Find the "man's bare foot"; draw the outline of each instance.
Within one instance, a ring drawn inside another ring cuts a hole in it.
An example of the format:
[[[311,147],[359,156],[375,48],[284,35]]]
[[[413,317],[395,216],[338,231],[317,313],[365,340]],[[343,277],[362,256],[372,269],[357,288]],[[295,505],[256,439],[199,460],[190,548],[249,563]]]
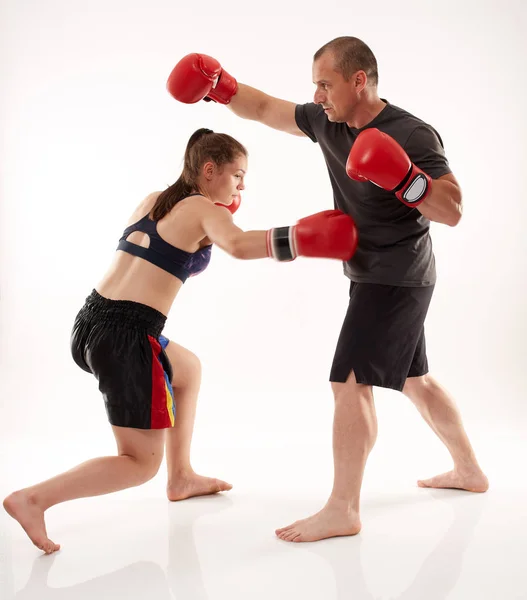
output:
[[[451,471],[426,480],[418,480],[418,486],[424,488],[441,488],[460,489],[472,492],[482,493],[487,491],[489,487],[489,483],[487,478],[481,470],[477,470],[467,473],[461,473],[455,469]]]
[[[35,546],[42,550],[48,555],[60,549],[60,545],[56,544],[48,538],[45,525],[44,517],[44,513],[26,491],[22,490],[7,496],[3,503],[4,508],[11,517],[18,521]]]
[[[312,542],[332,537],[343,536],[350,536],[358,534],[361,529],[361,522],[358,514],[345,509],[337,508],[327,505],[321,511],[310,517],[296,522],[284,528],[278,529],[275,532],[280,539],[290,542]]]
[[[170,501],[178,501],[197,496],[209,495],[231,490],[233,485],[218,479],[201,476],[193,472],[178,476],[167,485],[167,496]]]

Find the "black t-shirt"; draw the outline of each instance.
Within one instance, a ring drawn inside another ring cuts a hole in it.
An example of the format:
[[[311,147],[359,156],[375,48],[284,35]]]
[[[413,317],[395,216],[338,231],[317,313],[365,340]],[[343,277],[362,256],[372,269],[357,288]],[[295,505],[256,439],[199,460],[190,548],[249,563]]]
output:
[[[345,168],[349,152],[359,133],[366,128],[376,128],[394,138],[404,149],[413,162],[433,179],[451,173],[440,136],[435,129],[416,117],[384,100],[387,104],[373,120],[361,129],[351,128],[345,123],[335,123],[329,121],[321,105],[308,103],[296,106],[295,116],[298,127],[312,140],[319,143],[325,158],[333,190],[335,207],[352,216],[356,223],[359,233],[359,244],[355,256],[344,265],[344,272],[352,281],[414,287],[434,285],[436,279],[435,262],[429,230],[431,222],[415,208],[410,208],[397,199],[395,194],[382,189],[370,182],[359,182],[348,178]]]

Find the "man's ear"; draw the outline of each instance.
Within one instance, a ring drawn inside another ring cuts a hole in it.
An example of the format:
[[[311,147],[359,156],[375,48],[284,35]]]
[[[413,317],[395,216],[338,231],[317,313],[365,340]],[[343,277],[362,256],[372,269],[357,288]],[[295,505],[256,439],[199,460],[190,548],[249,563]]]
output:
[[[366,73],[362,70],[358,70],[353,76],[352,80],[355,88],[357,92],[360,92],[366,87],[368,80]]]

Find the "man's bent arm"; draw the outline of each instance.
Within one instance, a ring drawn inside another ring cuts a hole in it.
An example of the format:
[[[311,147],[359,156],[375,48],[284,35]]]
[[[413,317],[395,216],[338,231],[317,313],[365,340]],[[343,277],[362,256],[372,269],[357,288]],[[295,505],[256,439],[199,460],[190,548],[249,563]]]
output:
[[[461,190],[458,183],[453,174],[448,174],[432,181],[431,191],[424,201],[416,207],[424,216],[430,220],[451,226],[457,225],[461,218],[462,214],[462,197]]]

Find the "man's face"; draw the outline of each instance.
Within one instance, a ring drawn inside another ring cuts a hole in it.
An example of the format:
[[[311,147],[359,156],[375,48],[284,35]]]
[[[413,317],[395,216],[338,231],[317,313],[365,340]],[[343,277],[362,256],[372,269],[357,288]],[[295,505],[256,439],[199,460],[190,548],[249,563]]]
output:
[[[325,52],[320,58],[313,63],[313,81],[317,87],[314,96],[314,102],[323,106],[328,119],[333,122],[345,122],[351,120],[353,114],[353,110],[358,102],[358,91],[353,83],[355,78],[353,76],[348,82],[344,79],[343,75],[334,69],[334,59],[331,52]]]

